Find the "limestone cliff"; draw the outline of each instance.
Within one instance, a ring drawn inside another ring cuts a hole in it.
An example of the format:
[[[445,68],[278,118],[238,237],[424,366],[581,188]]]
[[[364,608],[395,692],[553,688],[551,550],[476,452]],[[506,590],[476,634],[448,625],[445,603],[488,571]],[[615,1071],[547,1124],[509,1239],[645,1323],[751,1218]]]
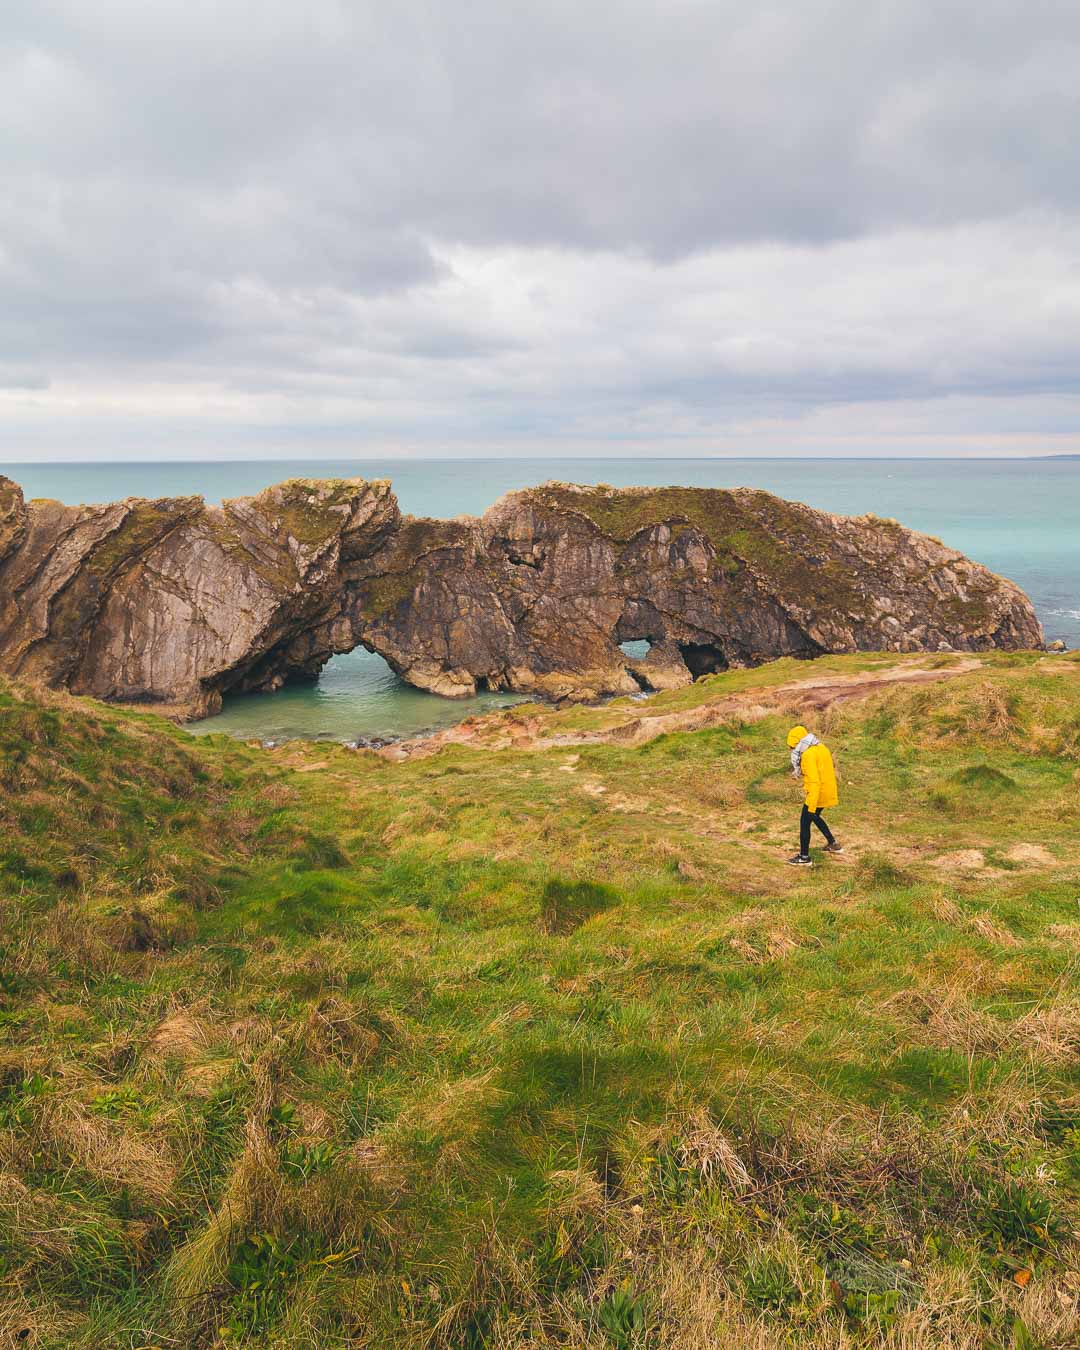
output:
[[[331,655],[365,644],[414,685],[450,696],[489,686],[581,698],[684,683],[702,672],[788,655],[811,656],[826,652],[1037,646],[1043,638],[1030,603],[1018,588],[931,538],[876,517],[837,517],[754,490],[584,488],[555,483],[504,496],[481,517],[431,521],[402,516],[388,482],[295,480],[212,508],[196,497],[72,507],[49,501],[24,502],[17,485],[0,477],[0,671],[107,699],[166,703],[193,717],[217,707],[224,690],[273,690],[289,679],[314,678]],[[634,638],[651,640],[648,659],[629,662],[617,644]]]

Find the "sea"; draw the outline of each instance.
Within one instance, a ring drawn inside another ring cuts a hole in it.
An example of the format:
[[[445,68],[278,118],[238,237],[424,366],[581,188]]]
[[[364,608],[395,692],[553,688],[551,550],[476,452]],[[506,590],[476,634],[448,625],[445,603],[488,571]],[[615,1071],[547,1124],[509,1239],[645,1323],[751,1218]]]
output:
[[[872,512],[933,535],[1019,584],[1033,600],[1047,637],[1080,647],[1080,459],[606,458],[272,460],[219,462],[187,461],[26,464],[0,464],[0,470],[21,484],[27,497],[50,497],[72,504],[109,501],[128,496],[158,497],[199,493],[209,502],[252,493],[291,476],[390,478],[403,511],[414,515],[446,517],[480,513],[503,493],[551,480],[618,486],[756,487],[842,515]],[[366,741],[415,735],[448,726],[472,714],[517,701],[512,694],[487,693],[465,700],[447,700],[414,689],[398,679],[379,656],[360,650],[333,658],[316,684],[292,686],[273,694],[229,696],[221,713],[188,728],[274,742],[295,738]]]

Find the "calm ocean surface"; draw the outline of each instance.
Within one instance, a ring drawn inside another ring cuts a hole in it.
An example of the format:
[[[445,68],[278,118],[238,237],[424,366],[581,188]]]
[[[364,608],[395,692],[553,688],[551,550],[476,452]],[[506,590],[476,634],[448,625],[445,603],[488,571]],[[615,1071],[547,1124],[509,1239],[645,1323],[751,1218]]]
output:
[[[844,515],[875,512],[934,535],[1021,585],[1033,600],[1048,636],[1080,647],[1080,460],[893,460],[601,459],[268,461],[219,463],[181,462],[44,465],[0,464],[0,470],[20,483],[28,497],[53,497],[68,503],[107,501],[131,495],[156,497],[200,492],[210,501],[253,493],[284,478],[354,476],[391,479],[402,510],[417,515],[478,514],[504,492],[552,479],[617,485],[752,486]],[[456,722],[469,713],[514,701],[512,696],[488,694],[474,700],[448,701],[416,691],[398,681],[379,658],[361,650],[332,660],[317,686],[230,699],[223,713],[192,728],[260,738],[401,736]]]

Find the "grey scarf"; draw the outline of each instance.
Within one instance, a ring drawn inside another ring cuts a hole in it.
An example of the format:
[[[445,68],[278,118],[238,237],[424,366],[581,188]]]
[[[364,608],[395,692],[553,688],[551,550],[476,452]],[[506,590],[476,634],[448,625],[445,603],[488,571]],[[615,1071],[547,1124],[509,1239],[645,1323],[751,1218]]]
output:
[[[820,743],[818,738],[813,733],[807,733],[797,744],[791,753],[791,763],[793,772],[797,775],[801,773],[801,760],[804,752],[812,746]]]

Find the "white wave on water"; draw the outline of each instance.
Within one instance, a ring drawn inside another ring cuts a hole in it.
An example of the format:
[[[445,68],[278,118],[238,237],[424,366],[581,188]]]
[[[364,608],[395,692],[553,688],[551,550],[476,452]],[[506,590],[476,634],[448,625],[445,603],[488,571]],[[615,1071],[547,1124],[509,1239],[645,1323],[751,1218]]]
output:
[[[1080,620],[1080,608],[1053,608],[1046,611],[1048,615],[1076,620]]]

